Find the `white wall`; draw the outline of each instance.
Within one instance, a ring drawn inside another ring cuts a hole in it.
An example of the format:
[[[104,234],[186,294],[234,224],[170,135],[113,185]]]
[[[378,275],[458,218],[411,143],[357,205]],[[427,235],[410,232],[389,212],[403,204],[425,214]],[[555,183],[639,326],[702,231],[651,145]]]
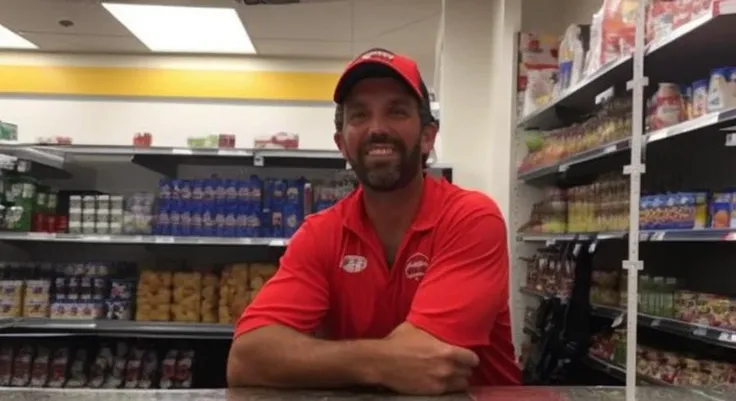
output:
[[[562,34],[568,25],[575,23],[584,24],[590,24],[591,22],[593,13],[597,12],[603,2],[602,0],[522,0],[522,30],[526,32],[530,32],[554,34]]]
[[[69,136],[78,144],[91,144],[130,145],[135,132],[151,132],[154,137],[154,145],[173,146],[186,145],[187,136],[201,136],[217,133],[231,133],[236,135],[237,147],[251,147],[254,137],[284,131],[300,134],[300,148],[311,149],[335,149],[332,139],[334,106],[331,102],[285,102],[227,101],[147,99],[113,99],[35,96],[0,96],[0,119],[18,124],[20,142],[34,142],[40,137]],[[348,61],[327,61],[288,59],[164,57],[160,56],[102,56],[5,53],[0,55],[0,65],[44,65],[113,66],[155,68],[231,70],[295,71],[305,72],[340,72]]]

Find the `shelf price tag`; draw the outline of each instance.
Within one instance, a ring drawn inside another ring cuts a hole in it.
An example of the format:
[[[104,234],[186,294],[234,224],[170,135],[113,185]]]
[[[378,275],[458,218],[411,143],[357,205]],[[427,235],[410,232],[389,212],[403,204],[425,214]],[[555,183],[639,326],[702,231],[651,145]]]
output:
[[[264,156],[259,154],[255,154],[253,159],[253,163],[255,167],[263,167],[264,165]]]
[[[732,343],[736,343],[736,333],[730,333],[722,332],[719,336],[719,341]]]
[[[624,321],[625,313],[621,313],[614,319],[611,325],[612,328],[616,328],[620,326],[623,322]]]
[[[282,239],[273,239],[269,242],[269,246],[278,247],[287,245],[286,244],[286,240]]]
[[[182,148],[173,148],[172,150],[172,154],[181,155],[192,155],[193,153],[192,149]]]
[[[650,326],[654,328],[655,327],[659,327],[661,323],[661,320],[659,319],[653,319],[650,324]]]
[[[663,231],[659,231],[654,233],[653,233],[650,238],[651,241],[660,241],[664,240],[666,234],[667,233]]]
[[[166,236],[157,236],[154,238],[154,242],[157,243],[164,243],[168,244],[176,242],[175,241],[174,237]]]
[[[607,101],[613,97],[614,95],[614,88],[612,85],[611,87],[604,91],[598,94],[595,99],[595,104],[598,105],[603,103]]]
[[[545,241],[545,246],[548,247],[555,245],[555,239],[549,239]]]
[[[736,133],[730,133],[726,135],[725,147],[731,147],[736,146]]]
[[[694,329],[692,333],[694,336],[703,337],[707,335],[707,329],[702,327],[697,327],[699,328]]]

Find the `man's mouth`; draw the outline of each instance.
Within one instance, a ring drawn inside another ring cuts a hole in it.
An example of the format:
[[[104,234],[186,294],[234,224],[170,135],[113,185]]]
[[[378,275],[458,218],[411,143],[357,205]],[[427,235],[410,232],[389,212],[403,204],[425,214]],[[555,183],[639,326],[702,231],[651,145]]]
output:
[[[368,148],[365,154],[368,156],[383,157],[387,156],[391,156],[397,153],[395,146],[384,144],[378,145],[373,145]]]

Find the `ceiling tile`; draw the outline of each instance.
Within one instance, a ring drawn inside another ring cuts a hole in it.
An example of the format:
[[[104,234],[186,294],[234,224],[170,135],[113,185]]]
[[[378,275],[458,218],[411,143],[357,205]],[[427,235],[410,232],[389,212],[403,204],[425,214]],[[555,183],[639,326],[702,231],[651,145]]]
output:
[[[350,41],[350,3],[342,1],[307,4],[298,4],[282,6],[247,6],[239,7],[238,11],[251,37],[255,39],[285,39],[308,40]]]
[[[366,0],[354,2],[354,9],[352,13],[354,18],[353,24],[354,36],[354,41],[364,41],[396,31],[400,31],[404,28],[430,17],[441,14],[441,0]]]
[[[129,32],[110,14],[96,2],[84,0],[3,0],[0,4],[0,23],[12,30],[22,33],[26,32],[39,33],[57,33],[89,35],[130,36]],[[67,28],[61,26],[58,22],[65,19],[74,21],[74,26]]]
[[[308,40],[302,40],[298,41],[290,40],[268,39],[255,39],[255,46],[259,55],[268,56],[302,57],[309,58],[339,58],[348,59],[353,55],[351,42],[331,42]]]

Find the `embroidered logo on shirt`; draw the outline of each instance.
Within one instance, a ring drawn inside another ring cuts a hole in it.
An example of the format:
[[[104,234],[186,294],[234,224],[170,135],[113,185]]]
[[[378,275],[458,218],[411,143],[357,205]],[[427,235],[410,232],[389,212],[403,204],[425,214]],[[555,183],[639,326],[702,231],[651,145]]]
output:
[[[429,258],[425,255],[421,253],[415,253],[408,258],[405,269],[405,274],[407,279],[418,281],[423,278],[429,265]]]
[[[366,269],[367,265],[367,260],[364,256],[350,255],[344,255],[341,268],[346,272],[351,273],[358,273]]]

